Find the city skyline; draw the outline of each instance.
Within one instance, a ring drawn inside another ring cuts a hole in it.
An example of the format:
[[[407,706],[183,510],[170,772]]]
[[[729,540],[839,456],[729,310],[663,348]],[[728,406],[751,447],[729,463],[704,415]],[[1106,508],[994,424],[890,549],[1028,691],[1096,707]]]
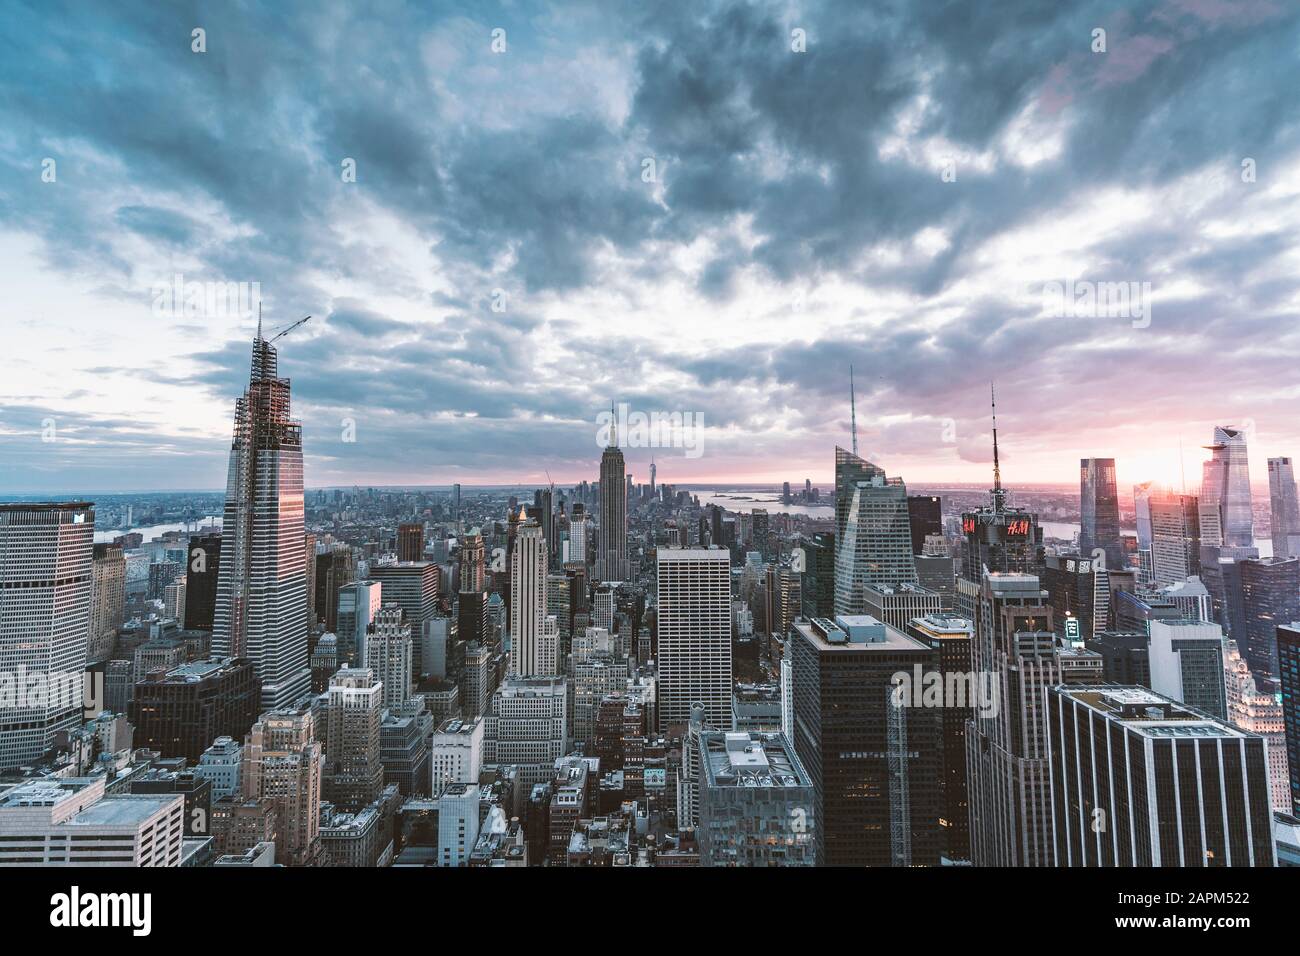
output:
[[[317,915],[350,870],[383,870],[382,907],[332,906],[327,940],[366,939],[429,911],[428,869],[490,869],[659,871],[705,913],[752,914],[760,869],[831,867],[895,909],[885,922],[964,934],[1005,923],[1022,939],[1107,928],[1241,929],[1286,920],[1272,869],[1300,867],[1300,230],[1300,0],[662,0],[321,0],[303,3],[16,0],[0,6],[0,312],[8,359],[0,379],[0,871],[20,867],[13,928],[92,929],[171,940],[222,924],[230,885],[271,890],[271,925],[312,946]],[[729,869],[736,902],[689,889],[706,869]],[[681,928],[636,909],[624,924]],[[519,909],[489,889],[484,913]]]
[[[141,4],[59,19],[20,9],[0,27],[6,86],[39,72],[41,95],[17,94],[0,106],[1,277],[9,293],[0,320],[27,350],[0,384],[0,492],[220,488],[230,395],[236,390],[261,301],[268,329],[315,317],[285,340],[284,363],[304,425],[308,486],[540,483],[588,478],[599,449],[596,418],[612,402],[703,417],[703,454],[638,448],[628,471],[647,475],[652,452],[667,482],[827,481],[830,449],[849,435],[848,365],[855,366],[861,452],[912,482],[983,481],[989,470],[988,380],[1004,395],[1005,462],[1010,482],[1068,482],[1079,457],[1115,457],[1121,486],[1194,474],[1214,426],[1251,430],[1251,471],[1260,487],[1268,458],[1294,455],[1300,443],[1287,376],[1297,350],[1295,221],[1300,127],[1286,120],[1300,13],[1270,3],[1160,0],[1117,11],[1100,2],[1048,10],[1029,2],[957,19],[818,3],[796,13],[770,6],[717,4],[660,11],[480,5],[337,12],[306,25],[269,6],[204,10],[205,51],[192,51],[190,14]],[[1151,284],[1136,317],[1053,315],[1043,291],[1070,282]],[[115,109],[87,111],[83,73],[51,52],[69,42],[96,61],[95,92]],[[228,282],[240,286],[234,305],[187,311],[191,281],[203,300]],[[137,81],[131,57],[143,57],[181,79],[168,85]],[[1090,50],[1096,28],[1107,30],[1108,51]]]

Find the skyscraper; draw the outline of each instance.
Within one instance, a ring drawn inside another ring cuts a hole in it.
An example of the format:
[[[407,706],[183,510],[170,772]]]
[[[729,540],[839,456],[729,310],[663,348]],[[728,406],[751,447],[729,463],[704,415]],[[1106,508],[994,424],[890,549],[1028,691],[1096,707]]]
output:
[[[397,536],[397,552],[398,560],[402,562],[411,562],[423,560],[424,556],[424,525],[420,523],[406,523],[398,525]]]
[[[1135,485],[1133,489],[1138,545],[1139,549],[1150,549],[1152,540],[1152,525],[1149,504],[1149,498],[1156,489],[1154,483],[1149,481]]]
[[[841,616],[797,622],[790,642],[795,750],[813,782],[817,864],[836,866],[936,866],[940,856],[941,770],[940,707],[912,706],[911,695],[896,695],[895,674],[903,673],[919,687],[923,674],[936,670],[937,653],[927,645],[868,616]]]
[[[263,713],[249,732],[243,752],[242,782],[245,799],[273,803],[279,822],[279,837],[276,841],[276,861],[285,865],[311,865],[319,861],[322,759],[322,746],[315,738],[312,708],[306,705]]]
[[[1201,545],[1198,498],[1194,496],[1170,493],[1152,493],[1147,500],[1151,526],[1151,543],[1153,582],[1159,586],[1171,585],[1201,574],[1200,554]]]
[[[699,736],[699,805],[701,857],[702,866],[811,866],[815,864],[816,832],[813,785],[788,739],[781,733],[705,731]]]
[[[460,592],[480,592],[486,590],[485,565],[485,548],[481,529],[475,528],[466,534],[461,543],[460,558]]]
[[[837,496],[836,507],[837,525],[835,571],[835,610],[837,614],[862,614],[867,612],[865,588],[871,585],[916,584],[917,578],[910,529],[908,495],[901,479],[888,480],[879,467],[837,447],[836,452]]]
[[[126,566],[122,546],[109,544],[95,544],[93,559],[93,581],[91,605],[91,620],[88,638],[88,662],[107,660],[112,654],[117,630],[125,620]]]
[[[1223,654],[1224,650],[1223,632],[1219,625],[1183,619],[1152,620],[1149,625],[1149,662],[1152,688],[1156,693],[1208,714],[1221,721],[1227,719],[1227,710]]]
[[[568,751],[567,700],[566,681],[560,677],[522,677],[510,676],[492,693],[484,723],[483,764],[496,767],[518,765],[521,779],[527,786],[548,781],[554,777],[555,761]]]
[[[1047,694],[1046,746],[1050,752],[1053,850],[1050,862],[1058,866],[1186,867],[1275,865],[1264,739],[1187,708],[1144,687],[1108,685],[1052,687]]]
[[[1100,654],[1060,644],[1054,635],[1052,611],[1035,575],[986,573],[982,584],[979,620],[972,659],[974,673],[990,675],[998,691],[997,707],[978,711],[967,727],[967,758],[972,862],[978,866],[1052,866],[1053,836],[1043,691],[1058,684],[1095,683],[1102,678],[1104,663]]]
[[[134,740],[137,746],[151,748],[166,757],[184,757],[196,763],[217,737],[243,738],[258,717],[259,685],[251,664],[246,659],[193,661],[166,671],[155,671],[137,683],[129,712],[135,731]]]
[[[356,581],[339,588],[336,630],[339,663],[354,666],[366,666],[365,653],[365,637],[383,603],[383,585],[377,581]]]
[[[186,576],[186,599],[184,628],[211,631],[214,626],[216,597],[218,588],[222,537],[220,533],[199,535],[190,537]]]
[[[330,679],[325,717],[323,791],[325,799],[348,811],[360,810],[378,797],[383,785],[383,767],[380,761],[380,736],[384,699],[383,687],[371,669],[344,667]]]
[[[970,857],[969,806],[966,759],[967,722],[974,717],[975,698],[961,702],[945,702],[941,717],[941,786],[943,801],[939,820],[943,854],[949,860],[968,861]],[[936,652],[938,670],[947,686],[967,680],[972,671],[972,623],[964,619],[942,614],[915,617],[906,627],[906,633],[929,646]]]
[[[1204,447],[1212,453],[1211,459],[1203,464],[1203,474],[1200,498],[1202,505],[1216,509],[1219,515],[1223,546],[1249,548],[1253,546],[1253,518],[1247,454],[1246,436],[1244,431],[1224,426],[1215,426],[1212,444]]]
[[[1268,469],[1270,493],[1272,550],[1274,558],[1300,557],[1300,504],[1297,500],[1297,490],[1291,457],[1268,458]]]
[[[1284,718],[1284,728],[1289,769],[1290,794],[1293,814],[1300,814],[1300,621],[1277,625],[1276,637],[1279,661],[1280,683],[1280,695]]]
[[[277,350],[262,336],[260,326],[253,347],[249,387],[236,404],[223,523],[223,539],[212,643],[213,656],[249,658],[262,682],[262,707],[267,710],[288,706],[310,692],[305,554],[302,445],[300,424],[290,418],[290,381],[277,376]]]
[[[567,546],[567,555],[562,555],[565,564],[577,564],[585,566],[587,562],[587,540],[588,518],[581,503],[575,503],[570,519]]]
[[[996,409],[994,403],[992,425],[993,463],[993,486],[990,490],[990,505],[962,514],[961,525],[962,536],[961,569],[957,580],[955,606],[959,615],[972,622],[978,636],[981,626],[981,598],[984,572],[1041,575],[1046,554],[1037,515],[1022,508],[1008,506],[1008,493],[1001,485]]]
[[[908,504],[909,522],[913,555],[919,555],[923,553],[925,541],[928,535],[943,535],[943,530],[941,497],[932,495],[910,495],[907,500]]]
[[[15,700],[0,709],[0,769],[37,761],[53,744],[56,732],[80,726],[83,709],[83,680],[90,634],[94,519],[93,504],[86,502],[0,504],[0,669]],[[45,693],[28,694],[32,687],[44,687]]]
[[[407,622],[411,625],[413,634],[422,632],[424,622],[437,615],[441,576],[441,569],[439,565],[430,561],[416,561],[372,565],[369,570],[370,579],[381,583],[383,604],[397,604],[402,610]],[[424,665],[417,648],[414,664],[416,673],[424,673]]]
[[[1227,710],[1229,722],[1241,729],[1264,737],[1267,743],[1267,756],[1270,790],[1270,802],[1273,809],[1290,813],[1292,807],[1285,730],[1285,712],[1277,694],[1262,691],[1250,671],[1249,666],[1241,655],[1234,641],[1228,641],[1225,656],[1225,675],[1227,687]]]
[[[341,589],[354,580],[355,567],[351,548],[344,546],[337,546],[315,557],[315,606],[319,621],[327,632],[335,631],[337,627],[338,596]]]
[[[1235,562],[1237,575],[1229,581],[1229,588],[1240,588],[1240,601],[1231,603],[1240,607],[1240,617],[1232,622],[1234,638],[1261,687],[1271,690],[1275,687],[1279,671],[1276,641],[1276,627],[1300,619],[1300,557],[1281,558],[1275,557],[1270,559],[1248,559]]]
[[[1126,564],[1120,539],[1119,506],[1114,458],[1083,458],[1080,463],[1081,530],[1079,548],[1083,557],[1092,558],[1094,549],[1100,549],[1105,553],[1106,568],[1116,570],[1123,568]]]
[[[658,695],[659,729],[666,730],[670,725],[687,723],[692,703],[703,703],[706,723],[712,728],[730,728],[732,691],[731,608],[730,591],[730,552],[720,549],[660,548],[657,553],[657,612],[659,676]]]
[[[395,710],[401,707],[409,697],[413,684],[413,649],[412,628],[397,605],[387,605],[379,610],[365,638],[364,666],[372,671],[383,686],[382,704],[385,708]]]
[[[519,527],[511,559],[510,587],[511,591],[510,614],[510,672],[520,677],[552,676],[558,673],[558,621],[547,613],[546,581],[547,577],[547,544],[540,524],[530,520]]]
[[[595,576],[600,581],[623,581],[629,578],[627,539],[627,497],[625,489],[625,464],[623,454],[617,443],[617,430],[615,426],[611,431],[610,443],[603,452],[600,465],[600,517],[597,542],[597,564]]]

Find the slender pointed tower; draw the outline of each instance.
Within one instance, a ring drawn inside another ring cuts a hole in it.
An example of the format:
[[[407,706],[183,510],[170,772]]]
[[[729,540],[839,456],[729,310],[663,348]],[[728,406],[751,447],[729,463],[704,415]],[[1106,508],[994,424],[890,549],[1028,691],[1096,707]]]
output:
[[[629,576],[627,540],[627,500],[624,456],[618,443],[616,410],[611,408],[612,424],[610,442],[603,452],[600,465],[600,519],[597,540],[597,555],[596,578],[601,581],[626,581]]]
[[[262,711],[292,705],[311,691],[307,643],[307,579],[304,547],[304,512],[301,425],[290,418],[290,381],[278,376],[277,351],[263,336],[259,309],[258,331],[253,346],[249,387],[236,403],[224,514],[222,554],[216,599],[212,655],[250,659],[262,684]]]

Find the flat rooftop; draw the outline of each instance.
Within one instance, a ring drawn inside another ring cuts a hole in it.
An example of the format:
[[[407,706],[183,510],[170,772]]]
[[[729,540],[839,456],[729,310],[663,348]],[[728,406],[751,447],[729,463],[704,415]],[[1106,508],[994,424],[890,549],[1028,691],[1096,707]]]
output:
[[[445,720],[436,730],[437,735],[463,735],[472,736],[476,729],[482,722],[482,718],[466,719],[457,717]]]
[[[54,806],[96,783],[99,778],[70,777],[63,778],[45,777],[24,781],[0,793],[0,809],[9,809],[38,806]]]
[[[1057,686],[1056,691],[1141,734],[1155,738],[1190,737],[1215,738],[1237,738],[1258,736],[1221,722],[1209,715],[1172,700],[1141,686],[1110,685]]]
[[[928,645],[868,615],[841,615],[832,619],[818,618],[805,622],[795,622],[796,629],[823,650],[853,653],[876,651],[921,650],[930,651]]]
[[[153,795],[137,794],[109,795],[79,813],[63,825],[69,826],[122,827],[138,825],[178,800],[183,801],[183,796],[178,793]]]
[[[707,785],[722,788],[749,787],[779,789],[811,786],[810,781],[804,769],[791,752],[789,743],[782,734],[712,731],[701,734],[700,742],[704,773]]]
[[[234,662],[232,660],[222,659],[210,659],[208,660],[196,661],[179,665],[167,671],[160,683],[194,683],[219,672]]]

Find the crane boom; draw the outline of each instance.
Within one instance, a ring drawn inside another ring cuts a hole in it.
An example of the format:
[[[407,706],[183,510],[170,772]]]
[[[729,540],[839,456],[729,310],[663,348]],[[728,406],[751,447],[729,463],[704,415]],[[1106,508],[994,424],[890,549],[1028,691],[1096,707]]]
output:
[[[272,343],[310,320],[312,316],[308,315],[279,332],[268,341],[268,344]]]

